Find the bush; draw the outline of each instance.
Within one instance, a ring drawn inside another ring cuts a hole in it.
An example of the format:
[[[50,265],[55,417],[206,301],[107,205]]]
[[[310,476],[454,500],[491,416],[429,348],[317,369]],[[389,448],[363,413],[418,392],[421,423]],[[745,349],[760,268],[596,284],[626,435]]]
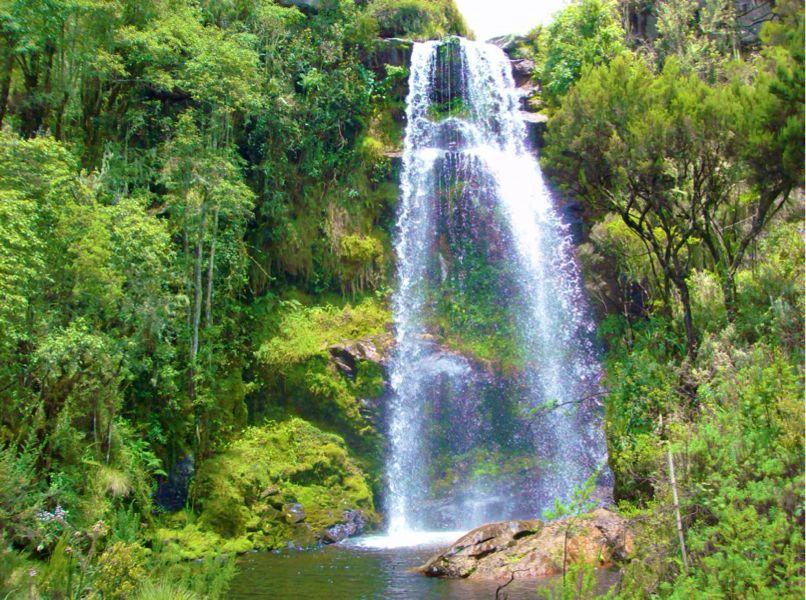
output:
[[[174,584],[168,581],[161,581],[156,583],[149,581],[142,586],[134,597],[137,600],[201,600],[201,596],[189,590]]]
[[[138,544],[129,544],[122,542],[116,542],[107,548],[99,557],[94,588],[104,599],[126,599],[132,596],[140,582],[146,576],[146,550]]]

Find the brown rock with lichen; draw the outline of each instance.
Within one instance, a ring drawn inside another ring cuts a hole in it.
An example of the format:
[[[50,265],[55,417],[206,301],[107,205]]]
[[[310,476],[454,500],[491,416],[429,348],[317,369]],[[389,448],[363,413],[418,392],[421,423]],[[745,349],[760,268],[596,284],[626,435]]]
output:
[[[563,555],[567,564],[584,563],[606,568],[626,558],[632,551],[633,541],[627,520],[612,511],[600,508],[587,515],[545,523],[539,520],[498,522],[482,526],[465,535],[443,552],[433,557],[416,571],[432,577],[485,579],[534,578],[554,576],[563,573]],[[566,531],[568,535],[565,547]]]

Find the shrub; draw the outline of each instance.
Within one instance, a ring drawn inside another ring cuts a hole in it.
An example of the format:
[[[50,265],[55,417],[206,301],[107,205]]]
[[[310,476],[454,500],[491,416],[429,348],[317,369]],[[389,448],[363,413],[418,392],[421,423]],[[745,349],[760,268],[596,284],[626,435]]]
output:
[[[134,596],[135,600],[200,600],[202,597],[187,589],[164,580],[156,583],[148,581],[138,590],[136,595]]]
[[[146,575],[145,559],[146,555],[146,550],[138,544],[129,544],[122,542],[116,542],[107,548],[99,557],[95,582],[95,589],[103,598],[114,599],[121,599],[130,598],[134,593],[139,583]]]

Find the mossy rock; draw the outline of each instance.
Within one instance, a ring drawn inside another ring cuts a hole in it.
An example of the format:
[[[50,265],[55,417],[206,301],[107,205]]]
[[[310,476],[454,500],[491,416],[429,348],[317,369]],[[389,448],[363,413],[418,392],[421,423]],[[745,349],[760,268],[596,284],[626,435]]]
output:
[[[368,408],[385,392],[386,384],[382,362],[388,352],[392,315],[385,301],[375,297],[366,297],[354,304],[306,306],[297,301],[287,301],[257,338],[256,369],[259,390],[252,399],[253,419],[276,418],[278,412],[299,416],[319,427],[342,436],[375,490],[379,492],[381,483],[381,459],[383,443],[374,414]],[[350,373],[343,372],[333,358],[332,349],[337,346],[349,349],[358,342],[371,345],[376,356],[356,355],[352,360]]]
[[[156,547],[160,548],[160,554],[168,561],[192,560],[217,556],[224,554],[237,554],[247,552],[255,547],[253,541],[247,536],[232,538],[223,537],[212,531],[206,530],[196,523],[188,523],[181,527],[171,526],[161,527],[155,530],[153,542]]]
[[[198,472],[193,491],[200,511],[199,532],[208,532],[227,540],[248,540],[251,548],[276,548],[288,545],[309,546],[318,542],[326,529],[341,522],[348,511],[358,511],[369,524],[377,521],[371,490],[365,475],[347,451],[344,441],[339,436],[323,432],[299,417],[280,422],[270,422],[263,426],[249,428],[221,454],[205,462]],[[286,519],[287,506],[298,504],[304,512],[304,519]]]

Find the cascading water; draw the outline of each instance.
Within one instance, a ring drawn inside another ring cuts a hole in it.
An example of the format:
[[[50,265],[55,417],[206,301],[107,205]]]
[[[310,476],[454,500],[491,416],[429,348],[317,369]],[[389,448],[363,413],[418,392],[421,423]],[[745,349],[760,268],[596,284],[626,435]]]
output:
[[[392,363],[386,507],[390,536],[403,538],[411,532],[470,528],[487,521],[538,515],[557,498],[567,500],[574,488],[605,465],[606,452],[594,393],[598,386],[599,369],[570,235],[554,207],[535,156],[530,152],[509,61],[499,47],[452,37],[446,41],[415,44],[411,61],[397,239],[398,288],[394,297],[396,348]],[[508,357],[506,369],[494,358],[474,356],[472,339],[498,349]]]

